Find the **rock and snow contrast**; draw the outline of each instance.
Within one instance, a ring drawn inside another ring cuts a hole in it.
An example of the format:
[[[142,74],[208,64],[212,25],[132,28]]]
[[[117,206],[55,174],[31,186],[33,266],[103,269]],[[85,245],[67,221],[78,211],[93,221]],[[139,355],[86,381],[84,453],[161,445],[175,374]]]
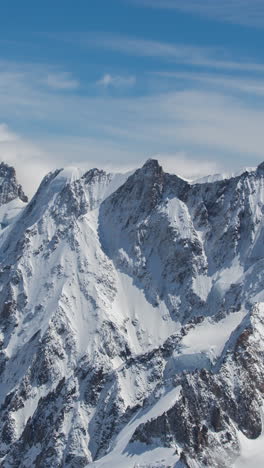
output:
[[[219,177],[191,183],[163,171],[156,160],[149,160],[142,168],[129,175],[115,175],[96,169],[85,172],[72,168],[47,174],[30,203],[16,180],[14,169],[2,163],[0,169],[0,467],[73,468],[148,468],[259,467],[264,465],[263,445],[264,345],[264,165],[227,179]]]
[[[21,185],[17,183],[15,169],[3,163],[0,163],[0,229],[2,229],[10,224],[13,218],[17,217],[19,213],[25,206],[25,204],[28,200],[22,189]]]

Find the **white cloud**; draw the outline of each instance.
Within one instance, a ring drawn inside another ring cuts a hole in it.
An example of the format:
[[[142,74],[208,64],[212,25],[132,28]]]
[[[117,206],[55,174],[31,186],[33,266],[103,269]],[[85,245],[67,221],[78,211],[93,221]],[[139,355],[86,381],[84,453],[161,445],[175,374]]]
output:
[[[97,85],[102,86],[106,88],[111,87],[117,88],[128,87],[134,86],[136,83],[136,78],[133,76],[127,76],[113,75],[106,73],[101,79],[97,81]]]
[[[0,162],[3,161],[16,168],[18,181],[21,183],[26,194],[31,197],[34,193],[43,177],[54,167],[54,163],[48,158],[46,153],[35,144],[28,140],[22,138],[10,130],[6,124],[0,124]],[[2,139],[3,134],[8,136],[3,138]]]
[[[11,132],[7,125],[4,123],[0,123],[0,145],[15,141],[16,141],[17,138],[15,134]]]
[[[264,27],[264,5],[263,0],[129,0],[129,2],[138,6],[167,9],[175,9],[183,12],[196,14],[222,21],[224,21],[248,26],[259,27]]]
[[[154,156],[160,163],[165,171],[171,173],[176,174],[181,177],[191,180],[194,180],[204,176],[223,172],[224,170],[223,166],[219,162],[215,161],[206,160],[200,159],[194,159],[184,153],[180,152],[175,154],[158,154]]]
[[[88,170],[94,167],[98,167],[110,172],[127,172],[142,166],[149,157],[157,158],[165,171],[176,174],[185,178],[194,179],[223,170],[222,166],[214,161],[199,159],[194,159],[182,152],[171,154],[145,154],[133,151],[107,140],[102,141],[89,138],[75,138],[71,137],[46,139],[35,142],[23,138],[11,131],[6,124],[0,124],[0,162],[3,161],[16,168],[18,180],[22,185],[25,192],[29,197],[33,196],[44,176],[52,170],[67,166],[75,166]],[[1,139],[2,129],[8,135],[8,139]]]

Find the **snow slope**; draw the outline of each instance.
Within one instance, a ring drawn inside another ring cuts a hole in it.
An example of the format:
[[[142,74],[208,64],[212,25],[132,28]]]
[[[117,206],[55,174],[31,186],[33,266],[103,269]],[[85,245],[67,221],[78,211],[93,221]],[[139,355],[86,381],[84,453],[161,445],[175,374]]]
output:
[[[263,455],[264,437],[264,433],[262,430],[262,434],[255,440],[251,440],[245,437],[243,433],[240,432],[238,435],[239,442],[241,449],[241,454],[234,464],[234,468],[263,468]],[[262,426],[264,421],[262,418]]]
[[[180,458],[170,449],[159,449],[152,447],[151,449],[141,444],[129,444],[132,436],[139,425],[161,415],[175,404],[175,401],[179,398],[180,388],[177,387],[170,390],[165,394],[159,397],[158,401],[149,409],[141,409],[127,426],[121,431],[116,439],[114,446],[109,454],[93,464],[91,464],[91,467],[106,468],[110,466],[118,468],[133,468],[136,466],[140,467],[151,463],[151,466],[162,466],[162,463],[176,463]]]
[[[19,215],[26,205],[23,201],[18,198],[15,198],[15,199],[7,203],[0,206],[0,228],[3,229],[10,225]]]

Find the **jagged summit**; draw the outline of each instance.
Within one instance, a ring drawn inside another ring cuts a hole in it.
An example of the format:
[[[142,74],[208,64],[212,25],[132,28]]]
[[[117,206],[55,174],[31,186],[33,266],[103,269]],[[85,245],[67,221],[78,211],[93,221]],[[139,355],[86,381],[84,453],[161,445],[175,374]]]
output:
[[[162,167],[157,159],[149,158],[143,165],[141,169],[147,171],[152,171],[159,172],[163,171]]]
[[[7,164],[2,162],[0,165],[0,232],[12,223],[19,215],[25,207],[28,200],[22,189],[21,185],[17,182],[15,169]]]
[[[3,162],[1,162],[0,165],[0,206],[4,204],[8,203],[18,197],[22,202],[27,202],[28,200],[27,196],[25,195],[21,186],[17,181],[16,176],[16,172],[14,168]]]
[[[257,170],[259,172],[264,172],[264,161],[258,165]]]

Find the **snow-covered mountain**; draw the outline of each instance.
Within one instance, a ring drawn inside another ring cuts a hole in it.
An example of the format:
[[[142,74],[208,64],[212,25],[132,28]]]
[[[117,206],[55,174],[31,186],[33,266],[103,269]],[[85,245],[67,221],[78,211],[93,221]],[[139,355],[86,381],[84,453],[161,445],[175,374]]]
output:
[[[0,467],[11,467],[78,467],[107,468],[228,467],[263,466],[262,444],[264,379],[264,222],[264,162],[258,168],[227,179],[191,184],[175,175],[165,174],[156,160],[151,160],[131,175],[109,174],[95,168],[85,173],[73,168],[55,171],[45,177],[33,199],[27,204],[21,187],[17,184],[14,170],[1,163],[0,195],[1,201],[0,262]]]

